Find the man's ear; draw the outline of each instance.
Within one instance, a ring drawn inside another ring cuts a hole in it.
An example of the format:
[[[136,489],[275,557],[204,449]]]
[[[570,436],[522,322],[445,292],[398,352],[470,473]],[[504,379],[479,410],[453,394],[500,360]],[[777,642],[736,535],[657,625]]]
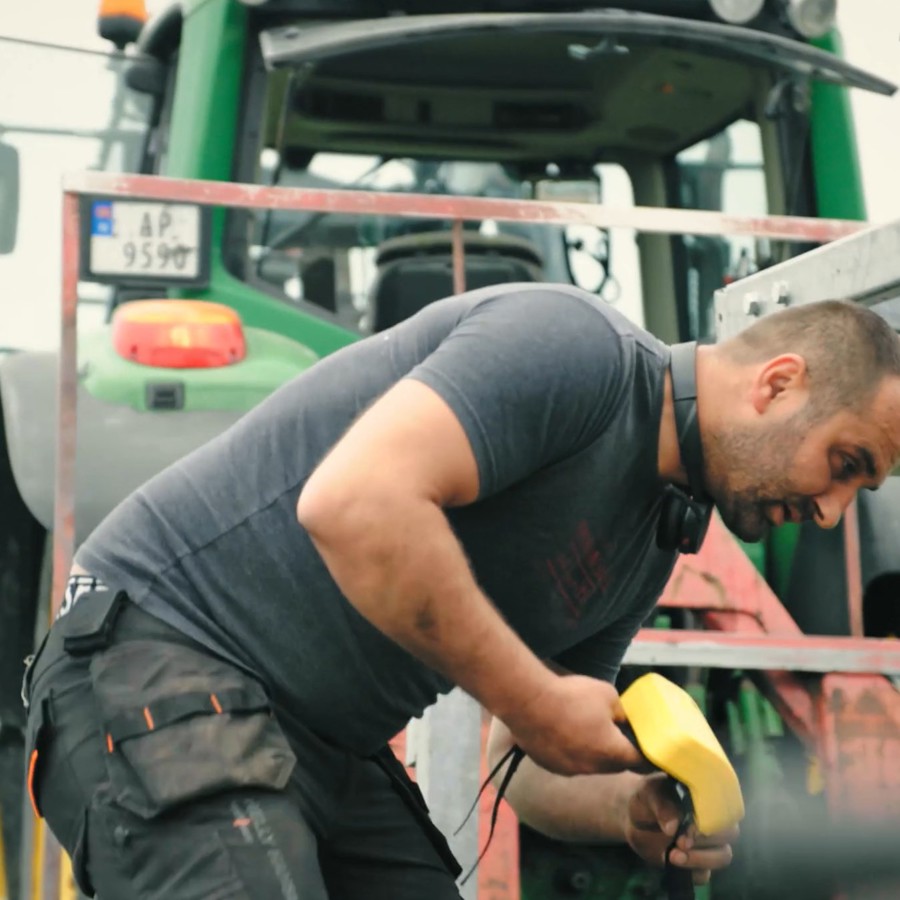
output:
[[[792,403],[804,400],[808,384],[806,361],[800,354],[782,354],[767,361],[758,368],[754,378],[752,389],[752,400],[754,407],[759,414],[763,413],[774,403]]]

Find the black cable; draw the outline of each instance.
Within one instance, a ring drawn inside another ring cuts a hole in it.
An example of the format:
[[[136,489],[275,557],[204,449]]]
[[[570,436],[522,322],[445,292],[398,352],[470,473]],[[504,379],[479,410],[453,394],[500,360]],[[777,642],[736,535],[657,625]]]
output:
[[[38,48],[60,50],[96,56],[100,56],[109,59],[124,59],[126,54],[118,52],[112,53],[107,51],[97,50],[89,48],[66,45],[17,37],[10,35],[0,35],[0,41]]]
[[[508,786],[514,774],[525,755],[523,750],[514,744],[503,756],[490,772],[481,786],[474,802],[467,813],[463,821],[453,834],[456,835],[465,825],[477,806],[482,794],[488,785],[507,762],[510,764],[501,781],[492,809],[489,833],[486,841],[475,862],[458,884],[464,885],[475,871],[488,850],[494,833],[499,811],[499,807]]]
[[[692,870],[678,867],[671,863],[670,858],[672,851],[676,849],[678,838],[687,832],[691,821],[690,815],[686,815],[682,820],[665,855],[665,865],[662,882],[667,895],[668,900],[695,900]]]

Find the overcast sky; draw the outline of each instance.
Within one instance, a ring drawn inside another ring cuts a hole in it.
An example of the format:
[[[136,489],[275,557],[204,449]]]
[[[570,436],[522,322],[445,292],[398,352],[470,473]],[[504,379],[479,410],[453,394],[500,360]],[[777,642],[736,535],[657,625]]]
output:
[[[31,184],[23,215],[32,219],[21,226],[34,230],[36,217],[46,222],[48,265],[29,268],[27,284],[22,284],[18,270],[11,279],[11,259],[0,257],[0,346],[49,346],[56,343],[54,321],[58,308],[58,277],[50,260],[59,265],[51,239],[58,233],[58,183]],[[854,91],[850,92],[857,128],[869,221],[882,222],[900,218],[900,92],[891,98]],[[838,0],[838,23],[844,40],[846,59],[900,85],[900,0]],[[98,0],[32,0],[16,3],[11,0],[0,0],[0,34],[106,50],[109,46],[95,35]],[[75,116],[86,107],[90,87],[66,83],[65,76],[54,78],[54,71],[6,72],[14,55],[7,45],[0,44],[0,130],[6,117],[27,112],[34,123],[41,105],[28,99],[36,92],[53,98],[53,113],[55,117]],[[61,166],[85,167],[78,159],[46,159],[55,179]],[[165,7],[166,0],[149,0],[150,11]],[[43,148],[35,147],[29,160],[32,169]],[[78,122],[83,126],[96,127],[103,123]]]

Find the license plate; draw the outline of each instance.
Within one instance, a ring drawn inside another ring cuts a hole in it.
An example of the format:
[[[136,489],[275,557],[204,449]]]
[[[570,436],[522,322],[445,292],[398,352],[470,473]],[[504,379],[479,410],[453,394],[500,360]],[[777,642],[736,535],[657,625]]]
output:
[[[202,208],[190,204],[92,199],[89,205],[87,278],[120,282],[151,282],[156,283],[177,282],[196,283],[203,279],[206,220]]]

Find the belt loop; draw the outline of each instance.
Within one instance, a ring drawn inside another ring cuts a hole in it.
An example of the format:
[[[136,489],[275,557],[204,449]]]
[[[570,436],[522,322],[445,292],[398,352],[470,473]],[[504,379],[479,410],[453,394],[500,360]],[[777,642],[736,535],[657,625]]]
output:
[[[116,620],[127,598],[125,591],[95,590],[79,599],[77,612],[71,612],[59,622],[58,626],[63,630],[63,649],[72,656],[80,656],[89,655],[110,645]]]

